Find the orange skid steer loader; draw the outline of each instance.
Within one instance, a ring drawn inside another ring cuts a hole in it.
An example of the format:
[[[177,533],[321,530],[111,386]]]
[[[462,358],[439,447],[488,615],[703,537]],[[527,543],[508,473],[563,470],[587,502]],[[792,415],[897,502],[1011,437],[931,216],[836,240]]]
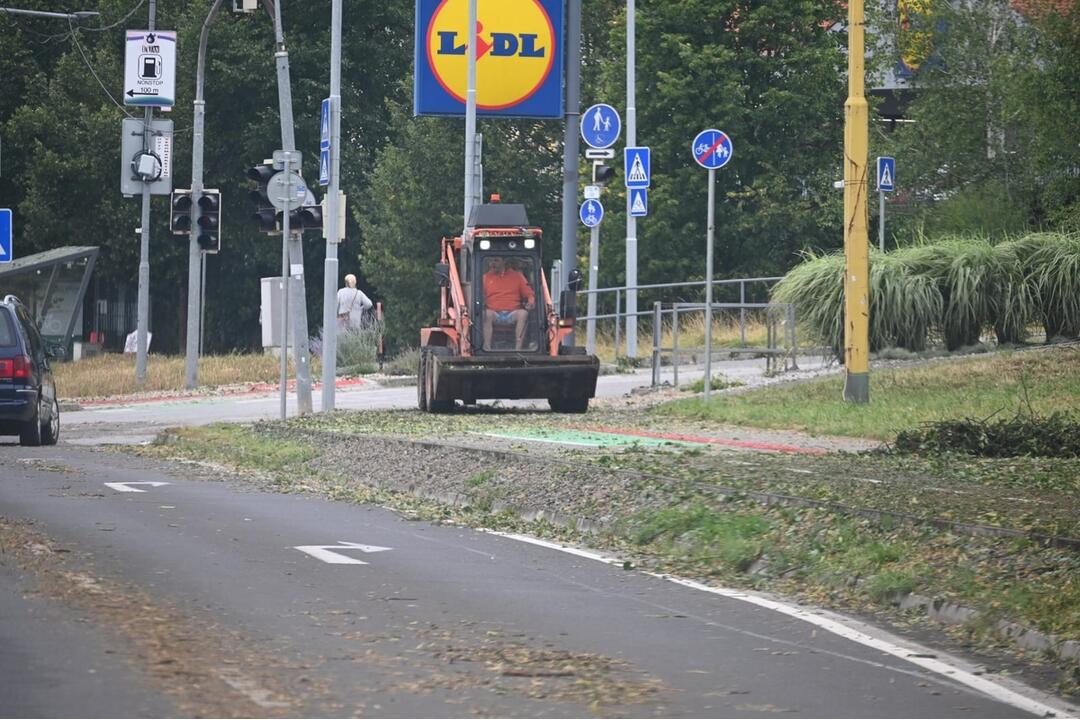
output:
[[[540,228],[530,227],[523,204],[489,204],[476,206],[463,236],[442,239],[440,262],[434,267],[441,291],[437,325],[421,329],[421,351],[418,370],[418,405],[421,410],[438,413],[452,410],[457,399],[470,406],[483,399],[547,399],[553,412],[585,413],[594,394],[599,370],[599,359],[585,354],[583,348],[562,345],[563,339],[572,332],[576,313],[575,291],[581,286],[580,272],[571,272],[571,289],[561,294],[560,313],[556,313],[542,268]]]

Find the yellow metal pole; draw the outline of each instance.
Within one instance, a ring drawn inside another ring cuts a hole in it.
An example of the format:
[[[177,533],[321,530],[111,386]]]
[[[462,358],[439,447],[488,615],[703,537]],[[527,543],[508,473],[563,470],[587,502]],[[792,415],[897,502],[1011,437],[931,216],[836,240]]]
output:
[[[868,190],[868,108],[864,92],[864,66],[865,44],[864,0],[848,0],[848,53],[849,95],[845,104],[845,148],[844,177],[845,315],[844,320],[846,376],[844,390],[844,400],[860,404],[869,403],[869,271],[867,194]]]

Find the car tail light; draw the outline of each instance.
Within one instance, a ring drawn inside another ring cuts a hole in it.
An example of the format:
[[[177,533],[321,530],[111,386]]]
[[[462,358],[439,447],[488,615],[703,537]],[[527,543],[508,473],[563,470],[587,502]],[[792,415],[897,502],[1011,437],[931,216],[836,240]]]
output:
[[[23,380],[31,378],[31,362],[29,357],[24,355],[6,359],[0,359],[0,379],[11,379]]]

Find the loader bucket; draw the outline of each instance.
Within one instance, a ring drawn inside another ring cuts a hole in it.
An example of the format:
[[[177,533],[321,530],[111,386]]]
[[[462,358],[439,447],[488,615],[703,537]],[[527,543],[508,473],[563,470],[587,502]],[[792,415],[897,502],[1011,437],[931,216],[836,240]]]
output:
[[[552,356],[508,355],[504,357],[487,355],[482,357],[433,356],[434,372],[432,398],[441,401],[461,400],[467,404],[483,399],[528,399],[585,400],[594,397],[600,362],[595,356],[582,355]]]

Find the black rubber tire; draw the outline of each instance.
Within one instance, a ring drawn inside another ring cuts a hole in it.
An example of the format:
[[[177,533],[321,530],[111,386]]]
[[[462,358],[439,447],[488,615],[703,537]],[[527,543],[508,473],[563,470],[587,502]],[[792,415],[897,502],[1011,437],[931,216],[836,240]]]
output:
[[[417,404],[420,411],[425,412],[429,411],[427,396],[427,380],[426,376],[427,368],[427,351],[422,349],[418,360],[417,381]]]
[[[58,401],[55,397],[52,402],[52,408],[49,421],[41,425],[41,437],[42,445],[52,446],[57,444],[60,432],[60,413]]]
[[[42,401],[39,395],[33,417],[25,423],[20,433],[20,444],[23,446],[29,446],[36,447],[42,445],[42,429],[40,421],[42,406]]]
[[[553,412],[579,414],[586,413],[588,409],[589,397],[579,397],[577,398],[549,398],[548,402],[550,407]]]
[[[452,411],[456,407],[453,399],[445,400],[434,398],[434,386],[435,364],[431,356],[437,355],[444,356],[448,356],[450,352],[448,348],[436,346],[428,349],[429,355],[426,365],[425,379],[428,411],[432,413],[444,413]]]

